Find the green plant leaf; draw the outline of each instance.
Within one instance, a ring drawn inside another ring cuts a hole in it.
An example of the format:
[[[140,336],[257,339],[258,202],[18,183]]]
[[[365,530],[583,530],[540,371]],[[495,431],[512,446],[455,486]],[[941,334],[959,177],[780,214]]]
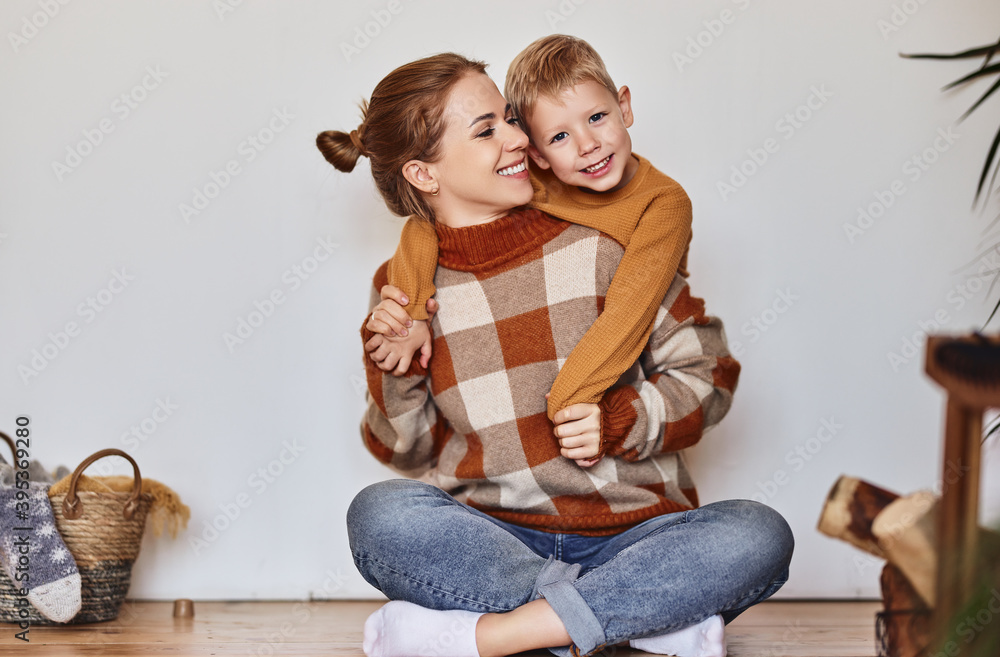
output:
[[[1000,242],[997,242],[988,248],[980,252],[964,265],[950,273],[957,274],[963,271],[979,262],[988,254],[994,251],[997,251],[1000,246]]]
[[[941,90],[948,90],[954,87],[976,78],[995,73],[1000,73],[1000,63],[999,63],[981,68],[955,81],[944,86]]]
[[[998,129],[990,148],[985,162],[977,188],[974,202],[978,202],[980,196],[986,179],[997,152],[998,145],[1000,145],[1000,129]]]
[[[989,317],[984,324],[980,332],[984,331],[991,321],[996,314],[998,309],[1000,309],[1000,298],[997,303],[994,307]]]
[[[935,59],[939,60],[962,59],[977,57],[985,55],[990,56],[995,52],[1000,50],[1000,40],[997,43],[978,47],[957,53],[947,54],[924,53],[920,54],[908,54],[900,53],[900,57],[916,59]]]
[[[959,120],[962,121],[966,118],[991,95],[1000,87],[1000,77],[998,80],[961,116]]]
[[[1000,222],[1000,212],[997,215],[983,231],[984,234],[988,234],[990,230]]]

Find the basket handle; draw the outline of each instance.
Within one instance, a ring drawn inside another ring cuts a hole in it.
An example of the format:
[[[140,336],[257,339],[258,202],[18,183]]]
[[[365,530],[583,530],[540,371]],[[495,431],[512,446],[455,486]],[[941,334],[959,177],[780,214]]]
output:
[[[14,460],[15,467],[16,467],[17,457],[17,453],[14,441],[10,436],[5,433],[0,432],[0,436],[7,444],[10,447],[12,456]]]
[[[72,474],[69,489],[62,503],[63,516],[68,519],[75,519],[81,516],[83,512],[83,505],[76,492],[78,480],[84,469],[96,461],[107,456],[116,455],[127,459],[133,467],[134,475],[134,484],[132,492],[123,509],[123,516],[127,521],[132,518],[139,505],[139,497],[141,493],[141,475],[137,464],[133,458],[124,451],[113,448],[108,448],[96,452],[82,461]]]

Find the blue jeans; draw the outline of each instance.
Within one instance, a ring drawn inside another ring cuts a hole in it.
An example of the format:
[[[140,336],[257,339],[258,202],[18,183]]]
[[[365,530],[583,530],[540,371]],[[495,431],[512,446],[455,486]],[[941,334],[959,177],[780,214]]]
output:
[[[617,535],[597,537],[543,532],[505,523],[461,503],[438,488],[418,481],[401,479],[377,483],[362,490],[351,503],[346,520],[354,562],[365,579],[392,600],[403,600],[433,609],[461,609],[480,612],[507,612],[542,596],[562,621],[573,642],[572,649],[553,649],[554,653],[588,655],[610,645],[636,638],[676,631],[719,613],[727,623],[744,610],[774,594],[787,579],[794,538],[785,520],[771,508],[749,500],[730,500],[656,517]]]

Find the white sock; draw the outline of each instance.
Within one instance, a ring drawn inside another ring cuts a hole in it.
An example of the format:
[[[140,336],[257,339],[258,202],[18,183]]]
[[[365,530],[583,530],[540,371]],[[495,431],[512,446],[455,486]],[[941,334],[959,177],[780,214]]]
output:
[[[699,623],[675,632],[636,639],[629,641],[631,647],[647,652],[682,657],[725,657],[727,653],[723,620],[719,614],[706,619]]]
[[[475,633],[477,622],[482,613],[460,610],[432,610],[404,601],[390,601],[370,616],[365,623],[363,647],[366,657],[479,657]]]
[[[27,597],[30,603],[45,617],[55,622],[64,623],[69,621],[80,611],[82,603],[81,594],[81,577],[78,572],[52,582],[37,586],[31,587]]]

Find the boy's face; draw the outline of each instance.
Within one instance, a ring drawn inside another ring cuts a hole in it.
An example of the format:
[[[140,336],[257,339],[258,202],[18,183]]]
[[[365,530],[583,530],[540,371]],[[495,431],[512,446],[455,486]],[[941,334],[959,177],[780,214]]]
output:
[[[564,91],[556,98],[542,96],[538,98],[527,125],[532,139],[528,151],[535,163],[543,169],[551,168],[555,176],[564,183],[597,192],[616,191],[630,181],[639,165],[631,156],[632,150],[630,137],[627,130],[633,123],[629,88],[623,86],[616,96],[601,84],[593,81],[586,81]]]

